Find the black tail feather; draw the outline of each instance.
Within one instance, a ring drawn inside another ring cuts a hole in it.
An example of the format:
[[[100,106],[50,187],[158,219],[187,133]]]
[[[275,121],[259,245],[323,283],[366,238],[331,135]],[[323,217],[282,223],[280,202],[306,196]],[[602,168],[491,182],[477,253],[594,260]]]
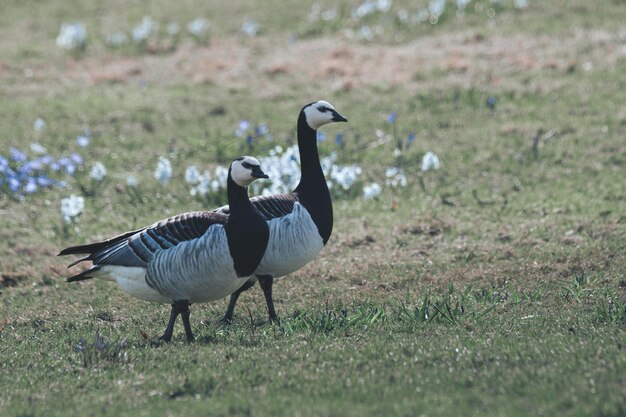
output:
[[[144,229],[138,229],[133,231],[132,231],[121,234],[104,241],[88,244],[69,247],[62,250],[57,256],[61,256],[73,254],[91,254],[100,251],[133,235]]]
[[[98,266],[94,266],[94,267],[66,279],[67,282],[71,282],[80,281],[88,279],[95,278],[94,277],[90,275],[101,268]]]

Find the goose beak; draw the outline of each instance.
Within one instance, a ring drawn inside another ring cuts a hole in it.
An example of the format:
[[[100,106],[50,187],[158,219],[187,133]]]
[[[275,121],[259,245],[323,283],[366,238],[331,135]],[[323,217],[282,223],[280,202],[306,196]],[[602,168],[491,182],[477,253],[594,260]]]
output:
[[[265,178],[265,179],[269,178],[269,176],[263,172],[260,166],[254,166],[251,173],[253,177],[258,179],[261,178]]]
[[[333,117],[332,121],[335,122],[346,122],[349,120],[338,113],[339,112],[333,111],[333,112]]]

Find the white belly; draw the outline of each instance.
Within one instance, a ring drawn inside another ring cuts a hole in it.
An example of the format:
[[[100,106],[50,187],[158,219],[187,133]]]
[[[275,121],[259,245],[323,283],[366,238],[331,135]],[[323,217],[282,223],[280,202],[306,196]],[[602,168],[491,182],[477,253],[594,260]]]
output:
[[[323,248],[323,241],[316,226],[307,210],[301,204],[295,203],[293,212],[286,216],[269,220],[270,236],[267,249],[261,262],[254,275],[271,275],[275,277],[280,277],[291,273],[301,268],[313,259]]]
[[[120,288],[131,296],[148,301],[166,303],[174,300],[161,294],[149,286],[145,280],[146,268],[138,267],[128,267],[112,265],[103,265],[95,276],[100,278],[112,280],[116,281]]]

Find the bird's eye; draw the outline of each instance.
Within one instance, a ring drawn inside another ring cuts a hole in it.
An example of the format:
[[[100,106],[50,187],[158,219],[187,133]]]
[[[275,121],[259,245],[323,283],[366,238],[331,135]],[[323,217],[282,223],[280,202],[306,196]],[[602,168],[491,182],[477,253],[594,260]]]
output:
[[[318,110],[323,113],[324,113],[329,110],[327,107],[323,106],[319,107],[318,106]]]
[[[247,169],[251,169],[252,167],[252,165],[251,164],[247,162],[243,162],[242,165],[243,167]]]

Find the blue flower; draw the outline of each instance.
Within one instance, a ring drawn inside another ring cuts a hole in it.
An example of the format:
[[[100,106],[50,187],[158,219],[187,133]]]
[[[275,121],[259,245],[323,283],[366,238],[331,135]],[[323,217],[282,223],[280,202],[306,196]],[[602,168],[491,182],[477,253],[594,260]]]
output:
[[[9,189],[14,193],[15,193],[19,190],[20,186],[20,181],[15,177],[9,177],[8,181]]]
[[[255,126],[255,136],[259,137],[260,136],[264,136],[268,134],[269,132],[269,128],[267,124],[263,123],[259,124],[260,125]]]
[[[494,109],[496,105],[497,101],[496,97],[494,96],[489,96],[487,99],[486,103],[487,105],[490,109]]]
[[[26,160],[26,154],[23,152],[13,147],[9,147],[11,158],[13,161],[20,162]]]
[[[31,178],[30,177],[27,181],[27,183],[24,187],[24,192],[28,194],[31,194],[37,191],[38,188],[35,179]]]
[[[75,153],[74,153],[70,155],[70,159],[75,163],[80,165],[83,164],[83,158],[79,155]]]
[[[317,131],[317,142],[322,142],[326,139],[326,135],[322,132],[321,131]]]
[[[417,136],[413,133],[409,133],[407,138],[407,142],[409,145],[413,143],[415,141],[416,137]]]
[[[251,146],[253,141],[253,137],[252,136],[248,134],[246,137],[246,142],[248,146]]]
[[[397,117],[397,113],[398,112],[394,111],[388,115],[387,118],[387,123],[390,124],[394,124],[396,121]]]
[[[238,127],[235,132],[236,137],[243,137],[247,132],[250,126],[250,124],[248,120],[242,119],[239,123]]]
[[[344,139],[344,135],[342,132],[338,132],[335,138],[335,142],[337,146],[342,146],[343,144]]]

